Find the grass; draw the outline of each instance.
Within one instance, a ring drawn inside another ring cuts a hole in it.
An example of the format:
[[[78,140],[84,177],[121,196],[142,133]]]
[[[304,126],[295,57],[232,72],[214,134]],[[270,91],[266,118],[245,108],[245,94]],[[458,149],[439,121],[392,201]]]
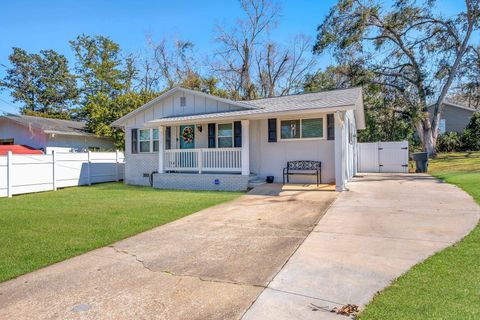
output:
[[[423,262],[415,266],[378,295],[374,299],[358,317],[363,320],[372,319],[480,319],[480,224],[460,242],[440,252]],[[451,153],[439,155],[435,160],[430,160],[429,173],[449,183],[455,184],[470,194],[480,205],[480,153]]]
[[[225,192],[156,190],[148,187],[127,186],[120,183],[109,183],[83,187],[70,188],[57,191],[16,196],[10,199],[0,197],[0,282],[4,281],[105,245],[180,218],[200,210],[238,197],[242,193]]]

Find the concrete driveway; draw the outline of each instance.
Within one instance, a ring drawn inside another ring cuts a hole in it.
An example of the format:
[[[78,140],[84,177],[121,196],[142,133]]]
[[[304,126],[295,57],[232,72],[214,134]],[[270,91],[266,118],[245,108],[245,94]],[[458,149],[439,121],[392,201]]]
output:
[[[258,187],[254,193],[243,196],[235,201],[216,206],[117,243],[109,247],[101,248],[4,283],[0,284],[0,319],[231,319],[240,318],[311,231],[337,196],[335,192],[308,191],[291,189],[280,193],[278,185]]]
[[[348,304],[355,304],[361,307],[373,298],[374,294],[414,265],[436,252],[458,241],[470,231],[476,224],[480,215],[480,210],[471,197],[459,188],[439,181],[427,175],[389,174],[369,174],[349,184],[350,191],[342,193],[313,231],[246,313],[243,319],[346,319],[328,311],[333,308]]]

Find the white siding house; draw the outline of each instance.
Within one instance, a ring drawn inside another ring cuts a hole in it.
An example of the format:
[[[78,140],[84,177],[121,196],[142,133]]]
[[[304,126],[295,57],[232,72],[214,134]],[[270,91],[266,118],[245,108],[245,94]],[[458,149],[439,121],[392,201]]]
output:
[[[272,175],[277,183],[282,181],[283,169],[288,161],[309,160],[321,162],[321,183],[335,183],[337,190],[341,191],[356,172],[356,131],[365,127],[361,88],[356,88],[245,101],[233,101],[178,87],[167,92],[134,111],[115,121],[113,125],[124,128],[126,133],[125,158],[125,183],[147,185],[151,183],[159,188],[244,190],[251,179],[263,179]],[[315,176],[291,176],[291,182],[306,183],[315,182]]]
[[[94,134],[87,132],[85,122],[45,118],[21,115],[4,115],[0,117],[0,144],[12,144],[23,145],[49,153],[54,150],[57,152],[84,152],[89,150],[104,151],[114,151],[114,143],[112,139],[108,138],[95,136]]]

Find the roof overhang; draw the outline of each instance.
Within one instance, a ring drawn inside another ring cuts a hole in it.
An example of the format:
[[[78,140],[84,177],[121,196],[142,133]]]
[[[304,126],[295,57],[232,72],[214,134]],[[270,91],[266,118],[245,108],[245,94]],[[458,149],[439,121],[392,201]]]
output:
[[[178,92],[181,92],[211,99],[250,110],[255,109],[259,109],[258,107],[245,103],[237,101],[227,99],[197,91],[192,90],[180,87],[175,87],[156,97],[158,98],[153,99],[145,104],[122,117],[112,123],[111,126],[122,127],[124,126],[126,120],[127,120],[139,113],[155,105],[160,101],[169,97]]]
[[[44,130],[45,135],[46,134],[53,135],[73,136],[79,136],[96,138],[105,139],[111,139],[110,137],[98,136],[94,134],[86,132],[85,133],[77,132],[70,132],[51,130]]]
[[[252,112],[243,114],[238,111],[197,115],[167,118],[163,118],[149,121],[145,123],[145,127],[152,127],[178,125],[189,123],[202,124],[212,122],[224,121],[255,120],[273,117],[304,116],[308,116],[325,113],[331,113],[337,111],[355,110],[355,105],[347,105],[345,106],[341,106],[325,108],[312,109],[314,108],[269,112],[261,112],[264,110],[257,110],[260,112],[252,113]]]

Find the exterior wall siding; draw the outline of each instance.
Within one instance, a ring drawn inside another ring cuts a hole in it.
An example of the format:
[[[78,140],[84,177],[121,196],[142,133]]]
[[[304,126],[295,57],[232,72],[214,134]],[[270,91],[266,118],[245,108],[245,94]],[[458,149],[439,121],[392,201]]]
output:
[[[262,178],[269,176],[274,176],[276,182],[282,182],[283,169],[286,165],[287,161],[298,160],[313,160],[322,162],[322,183],[331,183],[335,181],[334,144],[334,140],[319,139],[311,140],[283,141],[277,138],[277,142],[268,143],[268,128],[267,119],[250,121],[250,166],[251,172]],[[316,178],[312,176],[290,176],[290,183],[314,183]],[[318,116],[327,117],[323,114]]]
[[[469,122],[474,112],[475,111],[467,110],[448,105],[446,105],[440,118],[445,120],[445,126],[446,132],[455,132],[462,133],[465,128]],[[433,111],[431,106],[429,109],[430,115]]]
[[[125,136],[125,170],[124,183],[128,184],[137,185],[150,186],[150,176],[143,176],[147,174],[149,175],[153,172],[158,170],[158,152],[145,153],[131,154],[131,134],[128,129]]]
[[[57,135],[53,136],[45,134],[42,130],[35,128],[26,128],[25,126],[3,119],[0,122],[0,139],[8,139],[13,138],[15,144],[19,144],[42,150],[46,153],[51,153],[52,149],[58,152],[87,152],[89,147],[95,147],[100,148],[101,151],[115,151],[114,143],[111,139],[89,136]]]
[[[225,174],[201,174],[165,173],[163,174],[154,174],[153,179],[153,184],[154,188],[163,189],[180,189],[193,190],[238,191],[247,191],[249,176]]]
[[[14,138],[14,144],[19,144],[29,146],[36,149],[41,149],[45,151],[45,149],[47,138],[45,134],[41,130],[34,128],[28,129],[25,127],[12,121],[9,121],[4,119],[0,119],[0,139],[7,139]]]
[[[109,139],[85,136],[78,136],[58,135],[52,136],[47,136],[46,149],[46,153],[51,153],[52,149],[58,152],[86,152],[91,147],[99,148],[101,152],[102,151],[115,151],[114,140]]]

